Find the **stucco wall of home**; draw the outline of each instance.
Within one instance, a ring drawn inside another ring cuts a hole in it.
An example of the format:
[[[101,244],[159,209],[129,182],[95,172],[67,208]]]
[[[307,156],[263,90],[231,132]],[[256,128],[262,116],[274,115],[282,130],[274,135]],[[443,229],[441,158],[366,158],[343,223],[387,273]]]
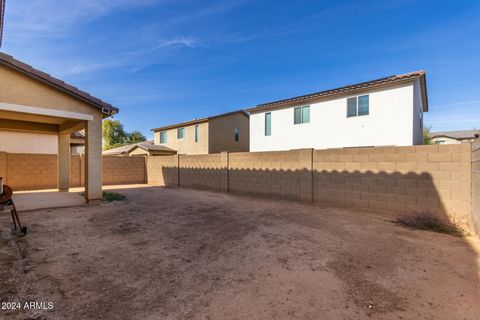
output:
[[[41,154],[58,154],[58,138],[57,134],[38,133],[28,132],[8,131],[0,130],[0,151],[12,153],[25,153],[28,149],[28,153]]]
[[[160,131],[154,132],[154,144],[163,145],[167,147],[177,151],[178,154],[208,154],[209,142],[208,138],[209,132],[209,127],[208,122],[197,123],[199,129],[198,142],[195,142],[195,125],[184,126],[185,130],[185,137],[181,139],[177,138],[177,128],[167,130],[167,143],[161,144],[160,141]]]
[[[414,89],[413,81],[409,83],[372,91],[368,91],[349,96],[345,96],[310,104],[310,123],[294,124],[294,108],[305,104],[298,105],[266,112],[271,112],[271,135],[266,137],[264,133],[265,123],[265,112],[254,112],[250,116],[250,151],[254,152],[261,151],[274,151],[304,148],[324,149],[329,148],[367,146],[384,146],[388,145],[405,146],[413,145],[413,109]],[[369,94],[369,115],[347,118],[347,97]]]
[[[480,234],[480,137],[472,144],[472,209],[475,227],[477,234]]]
[[[2,65],[0,65],[0,95],[0,102],[39,107],[50,109],[62,110],[90,114],[96,114],[101,115],[101,111],[82,101],[38,81]]]
[[[234,113],[209,120],[209,153],[219,153],[224,151],[235,152],[249,152],[249,117],[242,113]],[[239,129],[239,142],[234,142],[234,130],[235,128]]]
[[[404,213],[427,212],[445,220],[457,223],[469,231],[475,232],[475,220],[472,211],[472,144],[460,144],[458,145],[438,145],[316,150],[308,149],[273,152],[237,153],[226,153],[197,157],[185,156],[157,157],[148,159],[148,175],[150,184],[171,187],[187,187],[211,190],[213,185],[219,191],[282,199],[296,200],[321,205],[325,204],[349,207],[356,209],[400,214]]]
[[[437,137],[432,139],[432,143],[439,144],[460,144],[461,142],[461,141],[447,137]]]
[[[414,85],[413,90],[414,90],[413,109],[414,107],[413,114],[413,145],[419,145],[423,144],[423,134],[424,120],[422,95],[420,81],[419,79],[414,81]]]
[[[0,151],[0,176],[4,178],[4,183],[12,187],[14,191],[52,189],[56,189],[58,181],[58,162],[57,155],[43,154],[7,153]],[[136,184],[147,183],[145,157],[126,157],[104,156],[102,160],[103,166],[103,185]],[[84,177],[85,167],[85,156],[79,155],[70,155],[70,187],[80,187],[85,185]]]

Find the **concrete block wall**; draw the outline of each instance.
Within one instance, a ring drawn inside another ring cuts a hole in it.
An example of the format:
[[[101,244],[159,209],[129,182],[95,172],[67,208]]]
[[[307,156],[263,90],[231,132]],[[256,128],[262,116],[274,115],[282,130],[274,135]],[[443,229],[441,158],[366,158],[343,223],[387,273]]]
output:
[[[353,148],[320,150],[304,149],[278,152],[228,153],[204,156],[178,156],[176,163],[172,157],[150,157],[148,168],[149,183],[167,186],[180,186],[273,198],[295,200],[310,203],[349,207],[374,211],[400,213],[428,212],[441,218],[455,222],[472,231],[478,222],[479,202],[474,193],[476,220],[472,214],[472,180],[477,191],[479,184],[478,171],[479,148],[477,143],[472,157],[472,144],[411,146],[404,147]],[[164,181],[167,175],[180,177],[180,183],[172,178],[168,181]]]
[[[109,156],[103,156],[103,185],[112,185],[135,184],[146,183],[146,167],[145,163],[146,161],[145,157],[131,157]]]
[[[473,224],[470,206],[471,202],[471,145],[467,143],[455,145],[438,145],[402,147],[359,148],[347,149],[315,150],[313,157],[314,181],[314,202],[367,209],[377,211],[389,211],[397,213],[428,212],[446,220],[450,220],[472,229]]]
[[[170,156],[161,156],[147,157],[147,183],[150,185],[159,186],[174,187],[178,187],[178,163],[179,155],[174,155]]]
[[[212,154],[208,155],[179,155],[179,186],[184,187],[209,190],[218,191],[227,191],[227,165],[222,163],[222,154]]]
[[[230,153],[228,161],[229,165],[228,169],[229,181],[229,191],[233,193],[250,195],[254,195],[295,200],[299,199],[300,171],[300,151],[277,151],[279,152]]]
[[[0,174],[4,179],[4,183],[12,187],[15,191],[30,190],[56,189],[58,181],[58,164],[57,155],[45,154],[36,154],[10,153],[0,152]],[[128,184],[137,184],[146,183],[146,178],[145,157],[111,157],[103,157],[103,185]],[[70,187],[81,187],[85,185],[85,156],[75,155],[71,155],[70,162]]]
[[[480,234],[480,137],[472,144],[472,214],[474,222],[474,227],[477,233]]]
[[[48,154],[33,154],[7,153],[5,160],[6,173],[4,183],[7,184],[15,190],[25,190],[48,189],[56,188],[58,180],[57,161],[57,156]]]

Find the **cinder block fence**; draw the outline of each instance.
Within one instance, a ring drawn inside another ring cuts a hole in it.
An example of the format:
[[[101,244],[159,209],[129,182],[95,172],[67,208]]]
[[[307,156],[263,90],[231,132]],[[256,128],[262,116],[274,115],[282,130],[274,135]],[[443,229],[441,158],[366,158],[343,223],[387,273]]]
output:
[[[38,154],[10,153],[0,152],[0,174],[4,179],[4,183],[12,187],[14,191],[31,190],[53,189],[57,188],[58,172],[57,168],[58,164],[57,154]],[[144,157],[128,157],[104,156],[102,160],[103,162],[103,185],[141,184],[146,182],[146,169]],[[84,187],[85,158],[79,155],[71,155],[70,164],[70,187]]]
[[[171,187],[184,187],[265,197],[303,201],[309,203],[351,207],[377,211],[386,211],[399,213],[428,212],[460,224],[470,231],[475,232],[478,227],[479,215],[478,204],[479,180],[478,176],[479,142],[472,144],[414,146],[410,147],[387,147],[316,150],[308,149],[275,152],[235,153],[226,153],[207,155],[180,155],[161,157],[149,157],[147,161],[147,175],[149,184]],[[472,195],[474,187],[477,193]],[[473,205],[472,199],[477,202]]]

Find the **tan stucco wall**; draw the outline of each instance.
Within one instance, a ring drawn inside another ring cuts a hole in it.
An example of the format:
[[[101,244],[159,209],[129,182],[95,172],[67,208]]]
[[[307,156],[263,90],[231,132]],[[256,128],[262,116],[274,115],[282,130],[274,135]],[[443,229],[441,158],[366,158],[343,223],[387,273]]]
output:
[[[136,147],[138,148],[136,148],[128,154],[131,156],[144,156],[149,155],[149,152],[143,149]]]
[[[101,111],[84,102],[69,95],[44,84],[18,72],[4,66],[0,65],[0,102],[31,106],[89,114],[101,114]]]
[[[249,118],[243,114],[237,113],[224,116],[217,118],[211,119],[207,122],[203,122],[199,124],[199,137],[198,142],[195,142],[195,125],[185,126],[185,137],[182,139],[177,139],[177,128],[167,130],[167,143],[162,144],[172,149],[176,150],[178,154],[190,154],[188,155],[219,153],[223,151],[236,152],[249,151]],[[154,132],[154,144],[160,144],[160,131]],[[234,142],[234,128],[239,128],[239,142]]]
[[[199,127],[199,133],[198,142],[195,142],[195,125],[185,126],[185,137],[182,139],[177,139],[177,128],[167,130],[167,143],[161,144],[167,147],[177,151],[178,154],[208,154],[208,145],[209,127],[208,122],[198,123]],[[160,144],[160,135],[160,131],[154,133],[154,144]]]
[[[22,153],[45,154],[58,154],[58,138],[56,134],[45,134],[26,132],[4,131],[0,131],[0,151],[12,153]]]
[[[249,152],[249,119],[246,115],[239,113],[232,114],[209,120],[209,153],[219,153],[224,151],[235,152]],[[239,128],[239,142],[234,141],[234,128]]]

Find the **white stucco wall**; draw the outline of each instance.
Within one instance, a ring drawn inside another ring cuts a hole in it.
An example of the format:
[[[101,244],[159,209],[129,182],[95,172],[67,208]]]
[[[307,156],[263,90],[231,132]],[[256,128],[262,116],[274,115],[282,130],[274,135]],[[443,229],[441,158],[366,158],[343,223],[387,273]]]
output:
[[[406,146],[414,144],[414,130],[413,126],[414,108],[413,104],[414,98],[414,82],[393,87],[369,92],[369,115],[347,118],[347,96],[317,103],[310,105],[310,123],[294,125],[294,106],[283,109],[271,111],[271,136],[264,136],[264,130],[265,112],[250,114],[250,152],[262,151],[285,150],[303,148],[312,148],[317,149],[364,146],[384,146],[389,145]]]
[[[48,154],[58,154],[58,135],[54,134],[45,134],[24,132],[6,131],[0,131],[0,151],[12,153],[25,153]]]
[[[414,85],[414,101],[413,108],[414,106],[413,117],[413,143],[416,145],[423,144],[423,127],[424,123],[423,106],[421,90],[420,80],[415,80]]]

